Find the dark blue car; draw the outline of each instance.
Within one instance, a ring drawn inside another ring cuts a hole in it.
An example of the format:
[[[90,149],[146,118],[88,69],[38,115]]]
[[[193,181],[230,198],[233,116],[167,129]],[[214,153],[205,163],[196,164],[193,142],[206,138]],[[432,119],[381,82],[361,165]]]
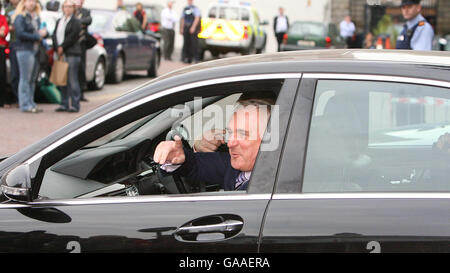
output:
[[[114,83],[118,83],[122,81],[123,77],[128,70],[146,70],[149,77],[156,77],[160,61],[160,55],[159,40],[149,35],[143,33],[138,22],[132,15],[125,11],[106,10],[94,9],[91,13],[93,20],[89,28],[90,32],[96,33],[102,37],[104,42],[104,47],[106,48],[110,65],[108,71],[107,80]]]

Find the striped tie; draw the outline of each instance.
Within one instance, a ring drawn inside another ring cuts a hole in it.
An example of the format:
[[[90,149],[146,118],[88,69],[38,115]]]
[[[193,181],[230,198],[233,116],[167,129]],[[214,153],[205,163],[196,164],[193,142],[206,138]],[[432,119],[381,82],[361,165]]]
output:
[[[235,185],[235,190],[237,189],[243,184],[249,180],[249,179],[250,178],[246,177],[246,173],[244,172],[240,172],[236,180]]]
[[[79,36],[79,42],[83,42],[85,39],[86,30],[82,25],[81,30]],[[81,21],[82,16],[81,11],[78,15],[78,19],[80,19]]]

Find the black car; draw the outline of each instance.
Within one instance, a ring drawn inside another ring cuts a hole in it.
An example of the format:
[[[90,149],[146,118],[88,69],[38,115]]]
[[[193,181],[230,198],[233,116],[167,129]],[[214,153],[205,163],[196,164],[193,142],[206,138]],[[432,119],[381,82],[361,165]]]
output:
[[[91,9],[92,23],[89,27],[90,32],[101,36],[108,56],[109,70],[108,68],[107,81],[115,83],[120,83],[127,71],[134,70],[146,70],[149,77],[156,77],[158,68],[160,63],[160,45],[158,39],[141,31],[139,22],[133,16],[127,12],[122,10],[111,10]]]
[[[277,252],[450,252],[450,121],[450,54],[439,52],[352,50],[317,50],[280,53],[230,58],[194,65],[163,76],[81,117],[40,141],[1,162],[0,252],[9,252]],[[193,141],[207,129],[223,127],[229,113],[221,114],[222,109],[230,109],[239,96],[254,91],[276,93],[277,98],[247,189],[240,191],[223,191],[214,186],[175,175],[164,175],[152,158],[156,144],[177,134],[183,137],[184,149],[191,149]]]

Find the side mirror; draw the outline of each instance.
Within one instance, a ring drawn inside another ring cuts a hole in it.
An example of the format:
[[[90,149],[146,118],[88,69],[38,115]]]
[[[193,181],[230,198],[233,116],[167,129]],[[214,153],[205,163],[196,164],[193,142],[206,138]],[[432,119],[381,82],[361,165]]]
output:
[[[16,167],[11,170],[5,174],[3,176],[1,179],[0,190],[8,199],[19,202],[31,202],[31,181],[29,165],[28,164],[24,164]]]

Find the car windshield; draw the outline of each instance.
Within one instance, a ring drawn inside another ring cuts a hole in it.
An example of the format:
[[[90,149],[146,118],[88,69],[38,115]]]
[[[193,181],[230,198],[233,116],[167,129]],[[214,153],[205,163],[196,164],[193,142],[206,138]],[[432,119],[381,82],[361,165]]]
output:
[[[92,15],[92,22],[90,26],[89,27],[89,31],[92,32],[100,32],[104,31],[107,27],[107,24],[110,18],[112,18],[114,14],[110,12],[104,11],[93,10],[91,13]]]
[[[294,23],[290,31],[291,34],[300,35],[311,35],[322,36],[326,36],[325,31],[325,27],[324,25],[320,23],[306,22],[296,22],[298,23]]]

